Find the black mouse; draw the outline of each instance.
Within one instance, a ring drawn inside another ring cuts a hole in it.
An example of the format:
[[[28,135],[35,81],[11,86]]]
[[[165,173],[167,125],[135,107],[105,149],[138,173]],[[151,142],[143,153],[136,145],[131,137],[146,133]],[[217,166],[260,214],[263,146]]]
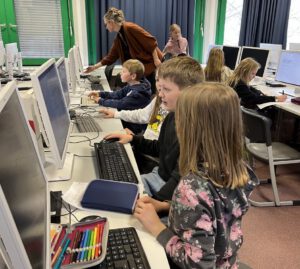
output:
[[[119,138],[110,138],[108,139],[103,139],[102,142],[105,143],[111,143],[119,141]]]
[[[96,215],[89,215],[85,217],[82,218],[82,220],[81,218],[79,222],[86,222],[94,220],[101,219],[101,217]]]

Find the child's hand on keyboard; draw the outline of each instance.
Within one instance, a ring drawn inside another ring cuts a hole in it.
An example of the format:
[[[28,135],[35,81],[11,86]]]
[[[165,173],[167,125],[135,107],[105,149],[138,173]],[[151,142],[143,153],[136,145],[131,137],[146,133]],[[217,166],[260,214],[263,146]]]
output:
[[[92,100],[96,103],[98,103],[101,98],[99,97],[92,96],[90,97],[91,99]]]
[[[114,118],[115,112],[116,111],[112,110],[105,108],[106,109],[101,109],[100,108],[99,113],[103,113],[104,114],[104,118]]]
[[[92,99],[92,97],[99,97],[99,92],[93,91],[89,91],[91,92],[87,95]]]
[[[111,133],[113,134],[110,134],[104,137],[105,141],[106,140],[117,138],[119,139],[119,143],[125,144],[131,142],[133,139],[133,135],[125,134],[115,133]]]

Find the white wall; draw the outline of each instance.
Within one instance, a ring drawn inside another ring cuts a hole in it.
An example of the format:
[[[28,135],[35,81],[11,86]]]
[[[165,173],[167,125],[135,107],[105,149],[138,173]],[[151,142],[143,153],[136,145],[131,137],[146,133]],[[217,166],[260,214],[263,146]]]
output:
[[[218,1],[216,0],[206,0],[205,16],[204,29],[204,33],[203,56],[203,60],[204,62],[208,53],[208,46],[211,44],[215,44],[216,26],[217,17],[217,13]]]
[[[79,47],[81,55],[83,65],[86,66],[88,65],[88,47],[87,40],[86,21],[86,17],[85,0],[76,0],[72,2],[73,8],[73,14],[75,38],[75,42]]]

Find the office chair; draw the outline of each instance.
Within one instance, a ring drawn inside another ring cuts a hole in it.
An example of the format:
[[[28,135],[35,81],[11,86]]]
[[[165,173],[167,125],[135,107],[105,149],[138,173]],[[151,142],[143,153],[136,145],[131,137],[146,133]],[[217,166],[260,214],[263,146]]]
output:
[[[266,202],[261,202],[250,200],[251,204],[255,206],[272,206],[295,205],[300,205],[300,200],[280,201],[276,180],[275,167],[280,165],[300,163],[300,152],[292,148],[285,144],[278,142],[272,142],[271,135],[271,120],[255,111],[241,107],[242,111],[246,144],[246,148],[250,155],[250,156],[268,164],[269,168],[274,198],[274,201]]]

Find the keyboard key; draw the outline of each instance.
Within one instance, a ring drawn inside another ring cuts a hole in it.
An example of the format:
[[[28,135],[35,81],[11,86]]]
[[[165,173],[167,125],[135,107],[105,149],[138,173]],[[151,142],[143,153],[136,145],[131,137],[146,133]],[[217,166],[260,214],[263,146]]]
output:
[[[76,115],[75,118],[75,122],[79,132],[81,133],[90,132],[102,132],[102,130],[94,118],[93,118],[89,115]]]
[[[107,253],[111,253],[114,251],[118,252],[113,259],[107,254],[105,259],[99,266],[100,269],[150,269],[150,266],[136,231],[132,226],[127,228],[117,229],[113,229],[109,231],[109,237],[107,249]],[[131,246],[122,242],[122,237],[130,237],[134,239],[134,251]],[[118,245],[111,246],[112,241],[113,243]],[[138,253],[135,255],[140,257],[136,258],[134,253]],[[121,249],[125,254],[120,253]]]
[[[116,142],[111,143],[95,143],[94,145],[97,161],[99,176],[100,178],[109,180],[127,182],[136,183],[137,185],[138,181],[128,156],[123,144]]]

